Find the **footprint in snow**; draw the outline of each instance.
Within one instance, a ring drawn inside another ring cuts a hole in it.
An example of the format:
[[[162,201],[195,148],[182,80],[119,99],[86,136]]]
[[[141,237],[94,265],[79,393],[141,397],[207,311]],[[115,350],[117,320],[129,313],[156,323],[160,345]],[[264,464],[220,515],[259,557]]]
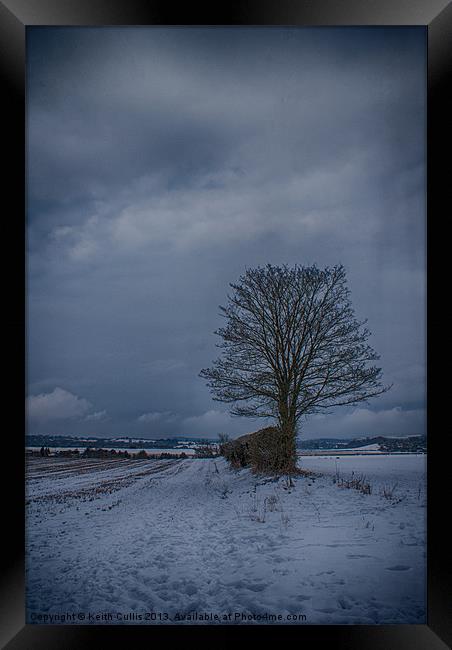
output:
[[[237,589],[245,589],[256,592],[263,591],[267,587],[267,583],[247,583],[241,580],[233,581],[234,582],[224,583],[229,587],[233,587]]]
[[[154,578],[155,582],[159,583],[157,584],[162,584],[167,582],[169,576],[167,575],[161,575]],[[143,579],[144,584],[147,584],[151,581],[148,579]]]
[[[265,583],[257,583],[255,584],[244,584],[245,588],[254,592],[260,592],[264,590],[267,586],[267,584]]]
[[[330,614],[331,614],[335,612],[335,610],[331,608],[320,608],[314,610],[321,613]]]
[[[280,569],[282,570],[277,569],[273,569],[272,572],[276,574],[284,576],[289,574],[289,570],[285,569]]]
[[[337,602],[342,609],[350,609],[352,608],[352,604],[344,597],[340,597]]]
[[[396,571],[403,571],[411,569],[411,567],[406,565],[395,565],[391,567],[386,567],[387,570]]]

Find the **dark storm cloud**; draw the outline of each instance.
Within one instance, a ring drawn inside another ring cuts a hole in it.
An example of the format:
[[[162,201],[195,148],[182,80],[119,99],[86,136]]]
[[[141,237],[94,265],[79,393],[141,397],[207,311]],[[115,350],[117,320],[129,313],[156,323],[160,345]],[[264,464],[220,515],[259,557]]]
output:
[[[29,394],[41,408],[39,426],[44,431],[43,404],[56,413],[64,413],[60,403],[92,406],[81,418],[52,418],[52,430],[81,432],[157,434],[239,432],[253,428],[255,422],[230,421],[220,404],[213,402],[197,374],[216,354],[212,331],[219,325],[217,305],[224,303],[228,286],[249,266],[268,263],[345,264],[358,317],[367,317],[387,381],[394,381],[394,389],[362,411],[341,411],[341,429],[355,433],[366,424],[376,431],[423,429],[425,354],[425,232],[425,84],[424,31],[420,29],[62,29],[32,28],[28,36],[28,204]],[[318,419],[304,426],[320,436]]]

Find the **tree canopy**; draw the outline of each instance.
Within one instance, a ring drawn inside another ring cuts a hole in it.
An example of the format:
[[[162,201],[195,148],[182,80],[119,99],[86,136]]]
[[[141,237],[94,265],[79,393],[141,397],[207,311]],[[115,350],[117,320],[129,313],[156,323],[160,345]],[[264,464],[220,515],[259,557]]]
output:
[[[246,270],[238,283],[230,285],[233,291],[228,297],[228,305],[220,307],[227,324],[215,332],[223,340],[217,345],[223,352],[210,368],[201,370],[200,376],[206,379],[215,400],[231,404],[230,414],[238,416],[276,418],[281,431],[294,440],[297,424],[301,417],[334,406],[359,403],[384,392],[390,388],[381,384],[381,369],[372,363],[380,358],[367,342],[371,332],[365,327],[367,321],[359,321],[355,317],[346,280],[346,272],[342,265],[320,269],[315,266],[268,266]]]

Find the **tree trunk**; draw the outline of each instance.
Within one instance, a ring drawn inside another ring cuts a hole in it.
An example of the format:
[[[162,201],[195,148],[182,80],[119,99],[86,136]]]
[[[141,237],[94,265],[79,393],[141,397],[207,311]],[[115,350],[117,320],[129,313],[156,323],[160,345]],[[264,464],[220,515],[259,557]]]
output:
[[[279,420],[280,442],[278,446],[278,457],[275,461],[275,467],[280,473],[290,475],[296,473],[296,465],[297,461],[296,450],[296,424],[295,419],[287,407],[284,405],[280,409]]]

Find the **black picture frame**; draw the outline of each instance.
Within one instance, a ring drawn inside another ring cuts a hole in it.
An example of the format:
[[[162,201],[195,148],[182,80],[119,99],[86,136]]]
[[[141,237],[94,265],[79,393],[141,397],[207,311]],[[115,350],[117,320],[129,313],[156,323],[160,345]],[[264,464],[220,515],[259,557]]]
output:
[[[313,644],[357,649],[438,650],[449,647],[452,642],[451,586],[448,577],[450,546],[445,527],[450,507],[447,498],[450,444],[446,435],[447,422],[441,425],[441,413],[447,409],[444,383],[436,380],[441,371],[439,359],[443,360],[444,348],[438,353],[444,333],[443,315],[435,306],[435,288],[444,283],[445,271],[440,264],[449,258],[441,248],[445,244],[441,226],[450,185],[450,167],[441,160],[450,120],[447,96],[452,37],[452,4],[445,0],[281,0],[275,2],[256,0],[200,9],[189,2],[179,11],[169,4],[140,0],[0,0],[0,63],[2,76],[3,108],[7,110],[3,122],[4,159],[7,163],[3,181],[3,205],[9,204],[9,211],[4,211],[4,241],[14,254],[3,276],[9,293],[6,298],[7,335],[5,348],[12,353],[7,376],[9,391],[7,404],[14,404],[12,424],[3,443],[7,445],[2,474],[6,480],[2,494],[3,544],[0,601],[1,628],[0,643],[10,650],[26,649],[79,648],[118,642],[137,647],[155,642],[156,635],[165,636],[165,642],[187,642],[187,635],[226,644],[238,635],[245,644],[264,631],[266,642],[283,642],[291,636],[298,645]],[[360,626],[182,626],[178,627],[134,626],[53,626],[25,625],[24,570],[24,449],[25,417],[20,426],[17,413],[24,414],[25,346],[26,318],[24,297],[25,271],[25,91],[25,28],[35,25],[310,25],[314,26],[353,25],[419,25],[427,28],[428,46],[427,202],[428,292],[428,361],[427,382],[428,412],[428,530],[428,625]]]

